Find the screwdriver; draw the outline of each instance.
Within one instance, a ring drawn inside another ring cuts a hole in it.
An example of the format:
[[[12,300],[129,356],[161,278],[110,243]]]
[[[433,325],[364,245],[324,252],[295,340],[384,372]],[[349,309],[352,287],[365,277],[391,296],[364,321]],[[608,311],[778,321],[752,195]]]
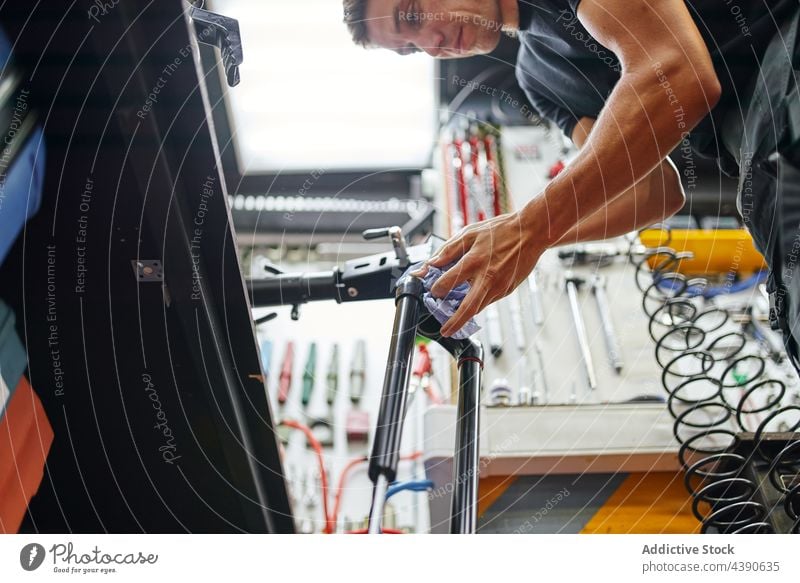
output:
[[[486,309],[486,319],[490,350],[494,357],[498,358],[502,355],[503,349],[503,333],[497,304],[490,304]]]
[[[326,378],[327,382],[327,388],[326,399],[329,406],[333,406],[338,389],[338,372],[339,364],[338,351],[339,349],[338,344],[334,344],[332,348],[331,358]]]
[[[520,353],[525,354],[527,345],[524,328],[522,320],[522,309],[520,299],[518,293],[514,292],[509,298],[510,306],[509,304],[513,334],[517,348]]]
[[[360,402],[363,395],[365,382],[366,354],[366,345],[364,340],[360,339],[356,343],[353,356],[351,363],[350,378],[350,398],[353,404],[357,406]]]
[[[592,283],[592,290],[595,297],[599,312],[602,326],[606,341],[609,361],[617,374],[620,375],[624,365],[620,347],[611,313],[611,308],[605,292],[606,288],[606,282],[604,277],[596,276]]]
[[[496,140],[491,134],[487,134],[484,138],[484,142],[487,159],[488,168],[491,173],[491,186],[493,213],[494,216],[499,216],[502,212],[501,189],[501,178],[499,168],[499,157]]]
[[[528,283],[530,294],[534,322],[537,326],[541,326],[544,321],[543,309],[541,295],[538,284],[536,270],[534,269],[528,277]]]
[[[346,433],[348,442],[364,442],[368,440],[369,426],[369,419],[368,412],[359,408],[365,387],[366,363],[366,342],[361,338],[355,344],[349,376],[350,386],[350,397],[353,407],[348,413],[346,421]]]
[[[303,378],[303,382],[302,403],[304,407],[307,407],[311,399],[315,383],[316,357],[317,347],[315,342],[312,342],[309,347],[309,351],[304,369]]]
[[[294,357],[294,343],[290,341],[286,345],[286,350],[281,367],[281,371],[279,379],[279,390],[278,401],[282,406],[287,401],[292,379],[292,373]]]

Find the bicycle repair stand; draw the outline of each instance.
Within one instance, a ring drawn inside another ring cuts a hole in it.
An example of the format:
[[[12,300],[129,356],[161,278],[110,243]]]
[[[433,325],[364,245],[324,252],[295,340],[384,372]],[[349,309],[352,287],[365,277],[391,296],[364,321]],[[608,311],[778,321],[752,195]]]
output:
[[[365,231],[364,239],[388,237],[393,244],[393,251],[352,260],[330,271],[311,273],[283,273],[271,265],[265,268],[271,275],[265,278],[248,280],[246,284],[253,307],[292,305],[292,319],[299,319],[299,305],[313,301],[334,300],[338,303],[395,297],[396,312],[373,447],[369,462],[368,474],[374,485],[368,533],[380,533],[386,492],[389,486],[396,478],[403,424],[407,406],[411,365],[416,335],[420,334],[440,344],[457,360],[459,371],[459,388],[450,533],[475,533],[477,524],[478,465],[479,447],[479,405],[482,382],[483,349],[480,343],[472,339],[457,340],[440,336],[441,325],[426,309],[422,300],[424,291],[421,279],[408,275],[395,278],[412,264],[429,258],[442,241],[432,236],[426,243],[407,248],[401,228],[395,227]],[[276,315],[270,313],[255,323],[264,323]]]
[[[442,337],[440,333],[441,326],[422,304],[424,289],[421,279],[408,275],[401,278],[397,283],[395,300],[396,306],[394,323],[373,447],[369,461],[368,476],[374,484],[368,531],[371,535],[380,533],[387,489],[396,478],[403,424],[406,411],[412,358],[417,333],[439,343],[457,360],[459,371],[459,389],[450,532],[458,534],[475,533],[477,524],[477,508],[479,445],[479,405],[482,376],[483,350],[480,343],[471,339],[458,340]]]

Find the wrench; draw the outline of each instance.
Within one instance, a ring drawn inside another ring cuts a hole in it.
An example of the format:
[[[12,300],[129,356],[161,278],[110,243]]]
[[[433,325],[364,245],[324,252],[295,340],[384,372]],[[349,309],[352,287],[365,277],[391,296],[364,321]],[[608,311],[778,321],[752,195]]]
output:
[[[605,292],[606,288],[606,279],[600,276],[596,276],[592,282],[592,291],[595,297],[599,312],[607,347],[609,362],[619,376],[620,375],[624,365],[618,340],[611,314],[610,306]]]

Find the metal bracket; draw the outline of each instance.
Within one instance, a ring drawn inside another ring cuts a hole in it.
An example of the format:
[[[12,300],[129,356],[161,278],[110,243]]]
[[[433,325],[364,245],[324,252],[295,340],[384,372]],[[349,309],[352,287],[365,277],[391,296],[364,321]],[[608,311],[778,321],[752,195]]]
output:
[[[239,67],[243,61],[243,53],[238,21],[234,19],[206,10],[196,7],[191,7],[191,17],[195,26],[198,42],[216,47],[220,49],[227,82],[231,88],[240,83]]]
[[[163,266],[160,260],[145,260],[141,259],[131,261],[137,280],[141,282],[164,282],[163,270]]]

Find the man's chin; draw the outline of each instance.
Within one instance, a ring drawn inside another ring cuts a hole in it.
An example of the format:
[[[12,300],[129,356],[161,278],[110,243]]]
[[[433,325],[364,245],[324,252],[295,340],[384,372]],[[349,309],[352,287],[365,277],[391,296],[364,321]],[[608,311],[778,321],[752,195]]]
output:
[[[501,38],[501,34],[499,33],[491,35],[491,38],[485,39],[481,39],[481,42],[477,43],[474,48],[475,52],[475,55],[487,54],[492,52],[499,46]]]

